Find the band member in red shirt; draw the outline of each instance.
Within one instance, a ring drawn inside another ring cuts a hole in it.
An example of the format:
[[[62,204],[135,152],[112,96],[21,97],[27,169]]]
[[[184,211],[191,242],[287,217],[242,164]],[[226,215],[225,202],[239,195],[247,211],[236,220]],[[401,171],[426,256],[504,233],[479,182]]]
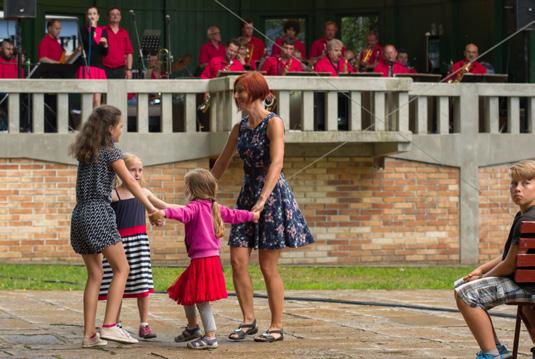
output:
[[[0,44],[0,78],[6,79],[10,79],[19,78],[18,69],[18,62],[17,57],[15,54],[15,49],[13,43],[9,40],[5,39]],[[24,77],[24,74],[21,75]]]
[[[287,20],[283,25],[283,36],[277,39],[272,47],[271,56],[277,56],[281,54],[281,49],[284,43],[284,40],[289,38],[293,40],[295,44],[295,50],[299,51],[301,55],[301,59],[306,59],[306,50],[304,44],[297,37],[300,31],[300,26],[298,20]]]
[[[250,50],[249,46],[249,42],[246,38],[242,37],[238,37],[238,40],[240,44],[236,58],[236,60],[240,62],[246,71],[252,70],[255,71],[257,67],[256,65],[256,61],[248,61],[249,54]]]
[[[326,49],[328,54],[319,59],[314,65],[314,72],[329,72],[333,76],[337,76],[343,73],[350,73],[354,72],[354,70],[350,63],[343,57],[342,52],[344,47],[342,42],[337,39],[333,39],[329,41],[328,40]]]
[[[241,37],[245,39],[248,52],[244,62],[248,65],[256,66],[256,61],[258,61],[264,56],[265,46],[264,42],[259,38],[253,36],[254,26],[253,21],[247,18],[242,24],[241,33]]]
[[[221,32],[218,26],[210,26],[207,31],[208,42],[201,46],[199,54],[199,65],[202,70],[209,62],[212,58],[217,57],[224,57],[226,52],[225,46],[221,41]]]
[[[65,58],[65,51],[59,42],[59,37],[61,30],[61,23],[58,19],[54,19],[47,22],[47,33],[40,42],[38,48],[38,61],[44,63],[55,63],[55,64],[68,62],[71,58],[76,55],[79,51],[78,49],[73,52],[69,57]]]
[[[359,70],[365,72],[372,72],[373,70],[383,58],[382,51],[383,53],[383,49],[379,43],[378,36],[374,31],[370,31],[367,36],[367,47],[361,50],[359,54]]]
[[[242,65],[236,58],[239,49],[240,43],[237,39],[232,39],[227,46],[226,53],[224,57],[218,57],[212,58],[208,64],[203,71],[200,77],[203,79],[209,79],[217,77],[218,73],[221,71],[246,71]]]
[[[282,46],[282,52],[277,56],[272,56],[267,59],[260,70],[265,71],[267,75],[274,75],[283,76],[290,72],[299,72],[303,71],[301,63],[294,57],[295,45],[294,39],[288,37],[284,39]]]
[[[461,80],[464,73],[481,74],[487,74],[487,69],[481,63],[475,60],[479,55],[478,48],[474,43],[470,43],[465,46],[464,54],[465,58],[459,61],[454,64],[451,73],[455,73],[458,69],[459,70],[454,76],[459,80]],[[461,71],[459,69],[463,68]]]
[[[107,55],[103,59],[103,63],[107,78],[114,79],[132,79],[133,53],[133,49],[128,32],[123,28],[119,26],[122,18],[120,9],[116,7],[112,7],[108,11],[109,24],[102,27],[107,33],[109,46]]]
[[[383,53],[383,60],[374,68],[374,72],[378,73],[382,73],[383,77],[392,77],[396,74],[401,73],[409,73],[409,69],[397,61],[397,57],[398,53],[394,45],[389,44],[384,46]]]
[[[312,44],[309,56],[312,61],[317,61],[322,56],[326,54],[327,42],[335,38],[337,31],[337,24],[333,21],[327,21],[324,26],[324,36],[314,41]],[[344,47],[342,51],[346,51]]]
[[[413,67],[409,65],[409,60],[408,62],[409,56],[407,50],[403,49],[399,49],[397,59],[397,61],[408,69],[409,73],[417,73],[416,69]]]

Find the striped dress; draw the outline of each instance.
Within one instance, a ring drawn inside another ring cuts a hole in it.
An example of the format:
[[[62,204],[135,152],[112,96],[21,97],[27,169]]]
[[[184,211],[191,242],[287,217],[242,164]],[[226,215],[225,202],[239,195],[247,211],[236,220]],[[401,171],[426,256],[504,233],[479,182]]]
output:
[[[117,227],[121,237],[130,269],[123,297],[126,298],[137,298],[147,296],[154,291],[152,273],[149,242],[146,230],[146,222],[145,209],[143,205],[137,198],[133,198],[121,200],[116,190],[119,200],[110,204],[116,213]],[[104,273],[99,295],[99,300],[106,300],[113,273],[108,261],[105,257],[103,260],[103,269]]]

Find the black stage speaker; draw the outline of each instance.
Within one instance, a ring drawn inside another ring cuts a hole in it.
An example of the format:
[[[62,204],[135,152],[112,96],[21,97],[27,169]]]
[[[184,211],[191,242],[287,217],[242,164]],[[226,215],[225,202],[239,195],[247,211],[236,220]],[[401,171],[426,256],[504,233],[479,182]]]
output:
[[[4,0],[4,18],[10,19],[25,18],[36,18],[36,0]]]
[[[517,30],[523,27],[529,23],[535,20],[535,0],[516,0],[515,3],[516,25],[515,28]],[[529,30],[535,30],[535,24],[534,24],[527,29]]]

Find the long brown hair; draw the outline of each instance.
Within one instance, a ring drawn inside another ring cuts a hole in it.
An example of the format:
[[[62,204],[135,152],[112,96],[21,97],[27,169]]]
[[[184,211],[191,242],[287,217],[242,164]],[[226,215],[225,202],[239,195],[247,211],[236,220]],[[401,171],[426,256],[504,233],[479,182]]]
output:
[[[198,168],[190,171],[184,176],[185,184],[185,189],[187,200],[192,201],[197,199],[206,200],[212,200],[212,219],[214,227],[214,231],[217,238],[223,237],[224,233],[224,224],[220,213],[219,206],[215,199],[218,187],[216,179],[211,172],[205,169]]]
[[[114,145],[110,131],[110,127],[115,127],[121,120],[121,111],[114,106],[106,105],[102,105],[94,109],[88,119],[85,121],[81,130],[76,137],[74,143],[70,146],[69,153],[80,162],[85,163],[89,163],[98,159],[101,148]]]

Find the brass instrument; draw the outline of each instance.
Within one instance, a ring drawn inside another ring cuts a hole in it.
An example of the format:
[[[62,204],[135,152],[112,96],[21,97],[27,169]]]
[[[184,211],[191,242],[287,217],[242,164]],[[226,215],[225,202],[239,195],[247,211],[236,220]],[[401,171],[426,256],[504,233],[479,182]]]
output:
[[[362,63],[367,64],[368,64],[369,61],[373,53],[373,49],[372,48],[368,48],[366,51],[362,60]]]
[[[290,57],[286,64],[282,67],[282,70],[280,74],[278,75],[285,76],[290,69],[291,68],[292,60],[294,58]],[[280,61],[284,63],[282,58],[279,58],[279,62]]]
[[[470,70],[472,63],[470,62],[468,62],[460,68],[460,69],[454,77],[452,76],[448,81],[448,83],[457,83],[461,82],[465,74],[470,72]]]
[[[203,113],[207,113],[210,107],[211,103],[211,96],[207,92],[205,96],[204,99],[204,101],[198,106],[197,110],[201,111]],[[230,60],[226,66],[224,67],[222,71],[228,71],[231,69],[230,68],[234,62],[233,60]]]
[[[245,59],[244,59],[246,64],[249,65],[250,65],[252,57],[254,52],[254,48],[253,44],[249,41],[247,44],[247,53]]]
[[[344,59],[343,68],[342,74],[343,72],[343,74],[347,74],[348,72],[348,59]]]
[[[171,55],[169,50],[165,48],[161,48],[158,52],[158,61],[160,64],[160,69],[165,69],[166,74],[168,78],[169,78],[172,71],[171,66],[172,68],[173,59],[172,55]]]

